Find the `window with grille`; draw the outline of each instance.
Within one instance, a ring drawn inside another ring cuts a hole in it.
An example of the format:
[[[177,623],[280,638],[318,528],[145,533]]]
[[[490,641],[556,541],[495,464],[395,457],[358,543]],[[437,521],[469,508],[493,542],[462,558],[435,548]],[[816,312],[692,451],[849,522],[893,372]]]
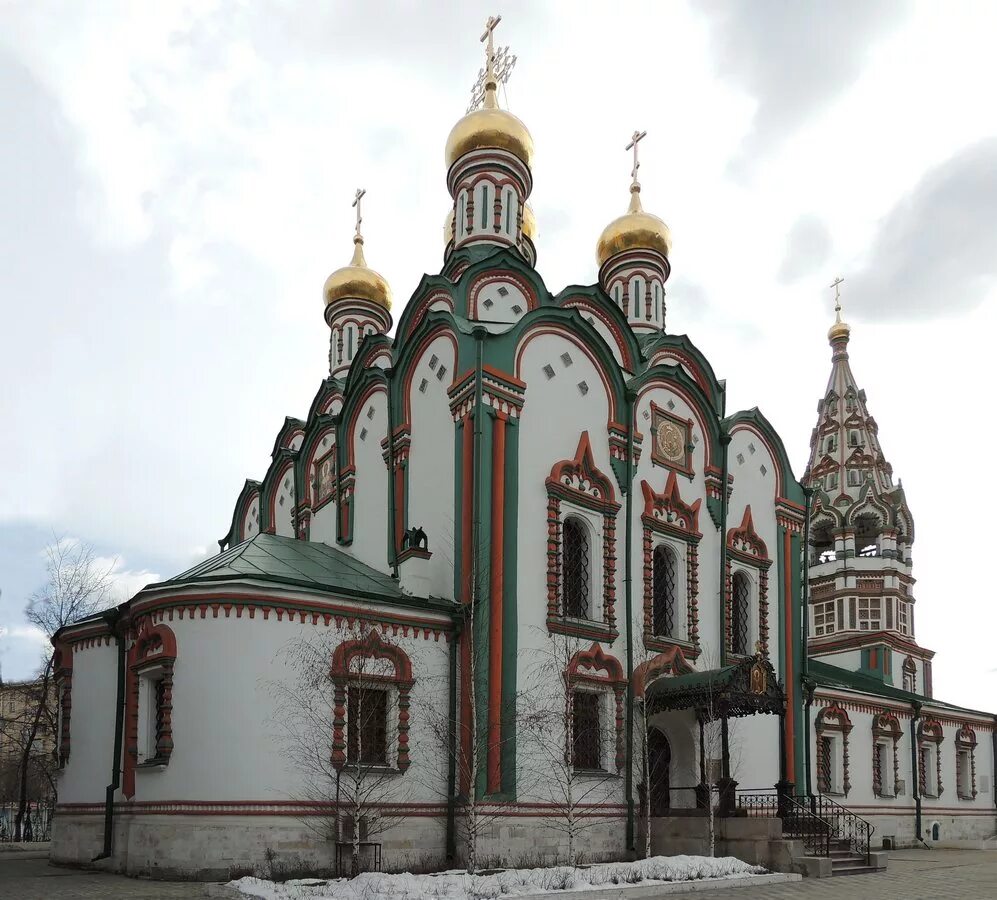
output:
[[[749,644],[749,613],[750,585],[746,576],[742,573],[737,573],[733,576],[732,593],[731,616],[732,652],[741,655],[747,655]]]
[[[834,633],[836,629],[835,608],[835,600],[814,604],[813,611],[814,632],[815,636],[820,636]]]
[[[347,760],[350,764],[373,765],[388,765],[387,740],[387,723],[388,701],[387,690],[350,685],[348,689],[347,704]]]
[[[935,766],[933,760],[933,748],[927,744],[922,744],[920,749],[919,760],[919,778],[922,794],[932,797],[936,796],[935,781]]]
[[[573,737],[573,767],[580,769],[599,769],[601,765],[600,751],[601,735],[600,710],[600,695],[595,693],[576,691],[573,695],[572,711]]]
[[[832,789],[832,783],[831,776],[832,768],[833,738],[819,734],[817,744],[817,772],[818,792],[823,793],[829,793]]]
[[[590,609],[589,596],[590,588],[589,565],[589,542],[587,529],[581,521],[573,517],[569,517],[564,520],[562,528],[562,606],[565,616],[577,618],[588,618]]]
[[[882,609],[881,598],[858,598],[858,624],[859,630],[870,631],[880,630],[882,627]]]
[[[910,636],[910,624],[908,607],[907,603],[900,601],[898,604],[898,629],[902,635]]]
[[[654,551],[653,562],[652,631],[653,635],[675,637],[675,619],[677,588],[677,563],[675,554],[668,546],[660,545]]]

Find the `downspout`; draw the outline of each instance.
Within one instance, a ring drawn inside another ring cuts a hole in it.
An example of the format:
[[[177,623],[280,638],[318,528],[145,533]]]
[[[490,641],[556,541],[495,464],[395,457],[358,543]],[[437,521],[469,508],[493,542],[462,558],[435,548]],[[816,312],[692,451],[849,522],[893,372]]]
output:
[[[802,643],[803,651],[801,665],[801,682],[806,698],[806,711],[804,725],[806,795],[812,797],[811,754],[810,732],[811,728],[811,707],[814,693],[812,683],[809,678],[809,577],[810,555],[810,528],[812,489],[803,485],[805,504],[802,593]]]
[[[113,832],[114,796],[120,785],[123,732],[125,686],[125,665],[126,661],[125,636],[119,625],[120,615],[119,609],[111,609],[104,616],[115,636],[118,654],[116,704],[115,711],[115,729],[113,747],[111,782],[106,788],[104,819],[104,840],[102,852],[91,860],[94,862],[111,857],[113,850]]]
[[[727,552],[726,543],[728,504],[728,448],[732,439],[724,424],[726,416],[726,383],[722,381],[721,408],[721,415],[719,439],[722,461],[721,494],[721,510],[719,568],[720,627],[719,660],[722,669],[727,663],[726,627],[727,629],[726,584]]]
[[[388,383],[386,395],[388,427],[387,431],[389,506],[389,525],[388,530],[390,550],[389,558],[392,566],[392,576],[396,581],[399,577],[398,566],[398,544],[400,537],[396,529],[396,507],[397,501],[395,487],[396,478],[393,440],[394,424],[392,398],[392,368],[386,368],[384,373]]]
[[[471,595],[470,600],[472,607],[479,602],[481,551],[480,540],[481,492],[481,455],[483,404],[482,368],[483,358],[483,342],[488,332],[482,326],[472,330],[475,343],[474,423],[472,455],[473,484],[472,489],[472,498]],[[473,707],[476,719],[470,724],[474,734],[478,734],[481,709],[476,701]],[[480,761],[480,749],[477,737],[472,742],[476,762]],[[472,654],[475,646],[476,635],[470,635]],[[477,690],[477,685],[472,681],[469,689],[473,692]],[[479,774],[486,770],[479,764],[476,769]],[[472,622],[477,620],[473,618],[477,611],[472,609]],[[477,665],[473,670],[477,681]],[[477,791],[477,785],[473,785],[472,790]]]
[[[635,393],[628,389],[625,395],[627,411],[627,449],[625,489],[625,555],[626,563],[624,571],[625,611],[627,625],[626,652],[627,675],[626,692],[627,714],[625,725],[625,738],[627,747],[625,773],[625,792],[627,804],[626,846],[629,851],[635,852],[635,814],[633,792],[633,728],[634,706],[633,681],[633,630],[632,575],[633,556],[632,551],[632,493],[634,442],[633,427]]]
[[[457,737],[458,651],[462,620],[456,610],[452,617],[454,629],[450,644],[449,667],[449,703],[448,736],[449,759],[448,764],[448,792],[446,834],[446,857],[449,866],[456,858],[456,828],[455,819],[457,763],[458,748]]]
[[[922,814],[919,775],[919,768],[917,754],[917,723],[920,717],[921,705],[920,701],[912,701],[911,705],[913,714],[910,723],[911,764],[912,768],[911,782],[912,786],[912,795],[915,802],[915,835],[917,840],[923,844],[922,829]]]
[[[993,764],[991,784],[997,783],[997,715],[994,718],[994,726],[991,731],[992,736],[993,758]],[[997,788],[993,792],[995,808],[997,806]]]

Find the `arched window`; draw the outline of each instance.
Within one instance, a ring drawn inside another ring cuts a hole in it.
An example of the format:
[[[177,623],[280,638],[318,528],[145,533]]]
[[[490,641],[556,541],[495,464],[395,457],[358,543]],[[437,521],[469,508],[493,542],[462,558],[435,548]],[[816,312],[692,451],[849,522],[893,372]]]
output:
[[[488,213],[488,184],[483,184],[481,192],[481,215],[480,226],[483,231],[487,229]]]
[[[467,196],[465,191],[460,194],[459,211],[456,223],[456,233],[457,237],[463,237],[466,232],[466,210]]]
[[[677,567],[675,553],[666,545],[660,545],[654,550],[653,561],[652,633],[657,636],[674,637],[677,587]]]
[[[748,655],[749,633],[749,618],[750,584],[747,576],[740,572],[733,575],[732,588],[731,620],[732,652],[741,655]]]
[[[577,518],[569,517],[564,520],[562,531],[562,607],[564,615],[577,618],[588,618],[590,609],[589,546],[588,532],[584,524]]]

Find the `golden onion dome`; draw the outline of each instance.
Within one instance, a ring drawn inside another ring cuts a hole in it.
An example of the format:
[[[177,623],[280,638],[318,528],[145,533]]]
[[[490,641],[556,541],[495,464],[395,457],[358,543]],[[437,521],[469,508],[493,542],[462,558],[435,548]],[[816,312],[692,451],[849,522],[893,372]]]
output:
[[[535,245],[537,232],[537,222],[534,212],[528,202],[524,207],[523,214],[522,229],[523,235],[531,240]]]
[[[524,205],[522,228],[523,235],[535,243],[537,231],[537,224],[535,214],[530,205]],[[453,209],[449,209],[446,215],[443,229],[445,246],[449,244],[454,240],[454,233],[455,213]]]
[[[639,195],[641,186],[635,182],[631,187],[631,199],[628,211],[607,225],[600,236],[597,244],[596,255],[600,267],[610,258],[626,250],[635,249],[655,250],[667,258],[672,247],[669,227],[658,217],[645,212],[642,208]]]
[[[835,322],[828,331],[828,337],[829,341],[833,342],[842,338],[847,340],[850,334],[850,326],[841,320],[839,312]]]
[[[355,249],[350,264],[335,271],[327,278],[323,291],[326,306],[347,299],[362,299],[378,304],[390,311],[391,305],[391,292],[387,281],[378,273],[367,266],[363,252],[363,238],[358,233],[354,238]]]
[[[447,139],[445,155],[447,168],[451,167],[455,161],[465,154],[478,149],[498,149],[510,152],[528,167],[532,166],[534,147],[532,136],[523,122],[517,116],[498,107],[495,82],[489,82],[486,86],[483,106],[468,113],[454,125]]]

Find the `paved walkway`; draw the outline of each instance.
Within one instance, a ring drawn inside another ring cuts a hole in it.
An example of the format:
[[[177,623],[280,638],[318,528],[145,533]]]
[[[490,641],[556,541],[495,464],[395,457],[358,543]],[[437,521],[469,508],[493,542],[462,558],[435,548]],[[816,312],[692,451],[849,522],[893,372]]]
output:
[[[902,850],[890,852],[888,872],[821,879],[805,879],[798,883],[763,887],[736,889],[715,895],[720,900],[830,900],[935,900],[954,898],[961,900],[997,900],[997,851],[935,850]]]
[[[104,873],[50,866],[45,858],[24,858],[25,854],[3,853],[0,857],[0,898],[15,900],[172,900],[176,898],[206,898],[208,894],[203,884],[157,882]]]
[[[803,881],[797,883],[726,890],[707,894],[721,900],[864,900],[933,900],[953,898],[960,900],[997,900],[997,851],[925,850],[907,850],[891,853],[888,873]],[[96,872],[88,872],[51,866],[42,858],[29,859],[19,854],[1,854],[0,859],[0,897],[21,900],[171,900],[175,898],[204,898],[208,896],[205,886],[193,883],[155,882]]]

